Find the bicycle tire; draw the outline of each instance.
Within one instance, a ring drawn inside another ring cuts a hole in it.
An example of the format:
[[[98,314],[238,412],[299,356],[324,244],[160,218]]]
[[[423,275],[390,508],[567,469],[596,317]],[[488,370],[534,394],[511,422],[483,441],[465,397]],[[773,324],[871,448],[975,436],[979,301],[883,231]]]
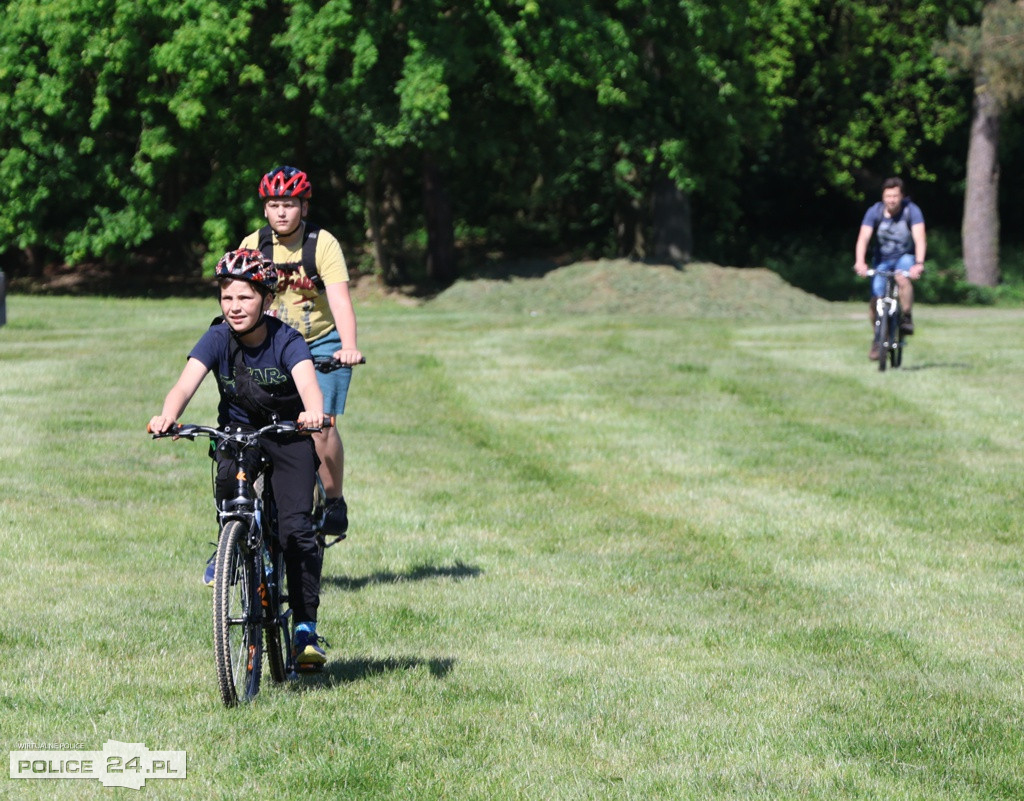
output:
[[[879,354],[878,365],[879,371],[884,372],[886,369],[888,358],[889,340],[889,317],[887,313],[880,314],[878,322],[878,340],[881,350]]]
[[[231,521],[222,528],[218,544],[215,567],[213,610],[215,663],[221,697],[226,706],[231,707],[242,701],[251,701],[258,694],[262,668],[262,610],[260,600],[262,566],[259,564],[258,555],[246,553],[244,543],[247,531],[245,525],[238,521]]]
[[[270,674],[273,681],[279,683],[286,681],[292,671],[291,660],[291,640],[289,624],[290,610],[284,609],[287,602],[287,582],[283,556],[278,548],[271,548],[267,555],[270,566],[267,597],[268,601],[267,616],[264,628],[265,632],[267,660]]]
[[[902,357],[903,341],[904,337],[902,329],[902,307],[897,304],[893,317],[893,341],[890,353],[890,364],[894,369],[901,367]]]

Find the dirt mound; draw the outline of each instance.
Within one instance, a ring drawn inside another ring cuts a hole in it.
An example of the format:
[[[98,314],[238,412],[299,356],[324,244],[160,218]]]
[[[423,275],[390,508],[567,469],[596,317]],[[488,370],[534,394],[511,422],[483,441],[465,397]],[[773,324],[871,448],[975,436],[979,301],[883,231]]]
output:
[[[624,260],[600,260],[544,269],[537,265],[511,270],[507,277],[483,277],[459,281],[428,304],[432,308],[444,310],[491,310],[508,313],[616,313],[682,317],[721,317],[780,318],[796,312],[813,313],[827,309],[827,302],[789,285],[773,272],[760,268],[731,268],[703,263],[691,263],[679,268],[666,265],[652,265]]]

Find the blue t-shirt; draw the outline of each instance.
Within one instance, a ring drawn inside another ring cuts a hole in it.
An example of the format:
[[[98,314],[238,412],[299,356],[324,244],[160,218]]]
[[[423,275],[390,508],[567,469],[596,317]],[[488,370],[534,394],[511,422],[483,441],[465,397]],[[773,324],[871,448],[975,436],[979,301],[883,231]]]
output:
[[[310,350],[300,333],[276,318],[264,317],[267,327],[267,335],[262,343],[254,349],[240,344],[246,368],[259,385],[275,394],[296,393],[296,388],[290,372],[303,360],[311,360]],[[225,321],[210,327],[189,353],[189,358],[195,358],[216,375],[220,394],[220,403],[218,409],[218,425],[223,426],[229,424],[259,426],[261,421],[254,421],[249,413],[225,394],[224,387],[234,387],[233,372],[229,349],[231,329]],[[282,412],[282,419],[294,419],[302,410],[300,401],[296,409]]]
[[[917,205],[908,199],[904,199],[903,204],[896,216],[889,218],[885,216],[885,205],[880,200],[870,207],[863,218],[862,226],[872,227],[875,232],[875,262],[895,260],[906,254],[913,254],[915,250],[911,227],[919,223],[924,223],[923,213]]]

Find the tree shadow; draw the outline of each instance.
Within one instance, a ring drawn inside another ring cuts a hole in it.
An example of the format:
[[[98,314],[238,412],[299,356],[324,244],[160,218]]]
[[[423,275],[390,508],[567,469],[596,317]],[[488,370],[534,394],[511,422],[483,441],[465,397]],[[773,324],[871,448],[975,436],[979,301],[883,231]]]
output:
[[[328,585],[352,592],[359,591],[370,585],[387,584],[396,584],[408,581],[420,581],[438,578],[449,578],[459,580],[478,577],[482,572],[480,568],[457,561],[453,566],[417,565],[404,572],[381,571],[362,577],[338,576],[322,576],[321,585]]]
[[[596,258],[583,258],[575,255],[571,257],[553,258],[538,257],[506,258],[481,258],[482,266],[470,274],[463,276],[463,280],[495,280],[510,281],[514,279],[540,279],[552,272],[580,261],[598,261],[603,259]],[[658,260],[652,258],[644,259],[621,258],[611,260],[616,261],[631,262],[639,265],[656,266],[669,266],[681,272],[686,272],[685,262]]]
[[[542,278],[549,273],[564,265],[563,261],[546,258],[535,258],[526,257],[516,259],[498,258],[484,259],[481,266],[465,278],[469,280],[495,280],[510,281],[514,279],[535,279]]]

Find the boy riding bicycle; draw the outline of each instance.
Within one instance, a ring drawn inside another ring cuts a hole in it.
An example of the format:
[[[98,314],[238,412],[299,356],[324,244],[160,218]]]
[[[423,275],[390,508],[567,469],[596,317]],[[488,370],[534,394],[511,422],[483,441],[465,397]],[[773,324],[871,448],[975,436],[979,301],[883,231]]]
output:
[[[219,391],[218,426],[254,429],[270,422],[272,418],[294,420],[304,427],[320,428],[323,422],[323,400],[308,347],[299,332],[266,313],[277,287],[278,275],[274,265],[257,250],[242,249],[226,253],[216,265],[222,314],[193,347],[181,375],[166,396],[161,413],[150,420],[149,429],[157,434],[166,432],[175,424],[209,371],[215,374]],[[327,660],[316,629],[323,552],[314,532],[310,511],[318,462],[313,443],[308,435],[267,436],[264,446],[272,461],[270,479],[278,510],[278,530],[290,587],[298,589],[289,598],[295,625],[295,657],[298,665],[319,666]],[[234,496],[236,464],[218,457],[216,488],[217,504]]]
[[[327,414],[337,417],[344,414],[352,367],[363,359],[357,344],[357,324],[349,287],[349,273],[339,242],[331,233],[307,222],[313,187],[306,173],[292,166],[278,166],[262,177],[258,189],[267,225],[245,237],[238,247],[258,249],[277,266],[281,282],[277,296],[269,312],[298,330],[307,342],[314,357],[331,357],[345,366],[338,370],[317,373]],[[344,452],[339,427],[335,425],[312,435],[320,463],[320,475],[328,500],[323,530],[326,535],[343,537],[348,529],[348,508],[343,494]]]

